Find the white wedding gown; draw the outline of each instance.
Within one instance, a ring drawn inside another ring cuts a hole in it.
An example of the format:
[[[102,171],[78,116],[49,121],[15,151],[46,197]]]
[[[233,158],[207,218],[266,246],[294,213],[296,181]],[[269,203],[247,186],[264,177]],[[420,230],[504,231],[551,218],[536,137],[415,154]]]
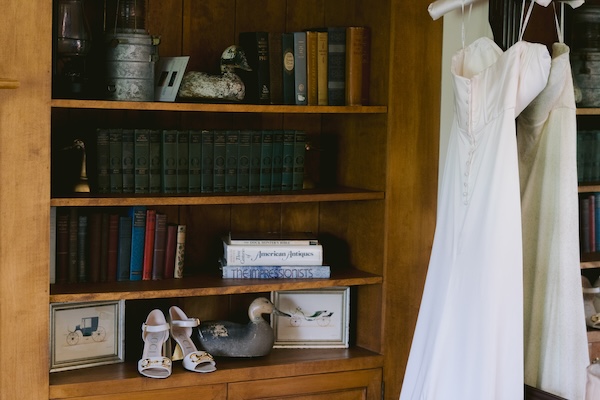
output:
[[[547,86],[537,98],[522,112],[517,121],[517,138],[521,186],[524,271],[524,325],[525,383],[570,400],[583,400],[585,395],[586,373],[589,360],[581,281],[579,249],[577,171],[576,158],[576,110],[568,47],[562,43],[554,43],[552,50],[552,64]]]
[[[448,145],[448,151],[438,199],[437,223],[427,277],[400,398],[404,400],[517,400],[523,398],[523,289],[521,215],[515,117],[545,88],[550,68],[550,57],[545,46],[519,41],[504,53],[491,39],[483,37],[457,52],[452,59],[452,75],[455,98],[455,114]]]

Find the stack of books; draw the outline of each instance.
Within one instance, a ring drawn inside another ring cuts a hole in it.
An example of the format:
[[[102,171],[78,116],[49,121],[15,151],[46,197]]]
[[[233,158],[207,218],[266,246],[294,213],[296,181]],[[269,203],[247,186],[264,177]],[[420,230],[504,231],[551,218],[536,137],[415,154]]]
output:
[[[243,279],[297,279],[330,278],[330,267],[323,264],[323,249],[316,236],[311,233],[298,232],[290,233],[230,233],[223,237],[224,252],[221,261],[222,278]]]

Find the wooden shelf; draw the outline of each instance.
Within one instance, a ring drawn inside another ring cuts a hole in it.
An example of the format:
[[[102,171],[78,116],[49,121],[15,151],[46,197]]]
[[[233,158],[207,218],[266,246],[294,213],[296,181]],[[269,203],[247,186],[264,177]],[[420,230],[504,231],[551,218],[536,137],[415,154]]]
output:
[[[600,184],[595,184],[591,183],[593,184],[580,184],[578,188],[578,192],[581,193],[589,193],[600,192]]]
[[[154,111],[208,112],[243,113],[278,113],[301,114],[378,114],[387,113],[387,106],[376,105],[374,106],[306,106],[284,105],[263,105],[245,104],[215,103],[143,102],[92,100],[54,99],[51,102],[51,106],[55,108],[84,109],[129,110]]]
[[[85,194],[68,197],[56,197],[51,200],[51,206],[129,206],[136,205],[159,206],[200,205],[249,204],[285,203],[310,202],[343,201],[380,200],[385,198],[385,192],[342,187],[328,189],[308,189],[299,191],[279,192],[274,192],[262,194],[256,193],[231,193],[209,194],[174,195],[159,194],[155,195],[125,195],[121,194],[115,195],[93,195]]]
[[[232,382],[253,381],[289,376],[291,370],[297,375],[321,374],[359,369],[382,368],[384,356],[358,347],[347,349],[273,349],[268,356],[255,358],[216,358],[217,371],[207,374],[195,374],[184,370],[180,362],[174,362],[172,375],[167,379],[149,379],[141,376],[137,370],[137,360],[123,363],[62,372],[51,373],[49,398],[58,398],[101,395],[105,396],[116,393],[132,392],[203,385],[218,385]]]
[[[89,283],[57,284],[51,285],[49,303],[64,302],[73,302],[167,298],[268,292],[276,290],[292,290],[341,286],[350,286],[379,284],[383,283],[383,277],[354,269],[347,269],[340,271],[332,271],[331,278],[325,279],[225,279],[215,276],[206,275],[177,279],[142,281],[131,281],[104,283]]]
[[[576,113],[578,115],[600,115],[600,108],[577,108]]]

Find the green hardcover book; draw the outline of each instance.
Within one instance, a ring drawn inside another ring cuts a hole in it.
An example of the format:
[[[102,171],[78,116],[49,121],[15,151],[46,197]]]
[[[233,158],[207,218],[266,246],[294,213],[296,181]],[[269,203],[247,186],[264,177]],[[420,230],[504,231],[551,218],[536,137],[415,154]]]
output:
[[[303,187],[304,172],[305,164],[305,149],[306,135],[304,131],[297,130],[295,134],[294,159],[293,182],[293,190],[301,190]]]
[[[269,130],[263,130],[262,133],[261,162],[260,181],[260,192],[269,192],[271,189],[272,167],[273,145],[273,131]]]
[[[282,188],[283,155],[283,130],[274,130],[273,133],[273,145],[272,166],[271,191],[280,191]]]
[[[294,58],[294,37],[293,33],[283,33],[282,36],[282,71],[283,80],[282,78],[283,94],[283,104],[296,104],[295,99],[295,76],[294,65],[295,67]]]
[[[172,194],[177,192],[177,130],[164,130],[162,133],[162,190],[163,193]]]
[[[110,153],[110,167],[109,171],[110,179],[110,193],[122,193],[123,186],[122,165],[122,129],[110,129],[109,133],[110,137],[109,149]]]
[[[225,190],[226,149],[226,131],[220,130],[216,130],[214,133],[213,156],[214,161],[213,182],[213,192],[224,192]]]
[[[189,134],[189,193],[201,193],[202,153],[202,131],[198,130],[191,130]]]
[[[162,189],[162,167],[161,144],[162,139],[160,130],[156,130],[152,129],[149,134],[149,193],[161,193]]]
[[[214,138],[214,132],[210,130],[202,130],[202,174],[201,193],[209,193],[213,192],[214,168],[214,158],[213,154]]]
[[[262,132],[257,130],[251,130],[251,156],[250,165],[249,188],[249,192],[260,192],[260,178],[262,155]]]
[[[294,73],[295,77],[294,96],[296,105],[307,105],[307,59],[306,36],[306,32],[294,32]]]
[[[237,190],[238,159],[238,154],[239,130],[228,130],[226,133],[226,151],[225,190],[227,192],[236,192]]]
[[[135,193],[149,193],[149,130],[145,129],[137,129],[134,131],[135,143],[134,151],[135,159],[134,181],[135,185],[134,189]]]
[[[97,161],[96,165],[97,169],[97,193],[103,194],[110,193],[110,133],[108,129],[97,129],[96,135],[97,155],[96,157]]]
[[[135,144],[134,129],[123,129],[122,138],[122,149],[123,167],[122,171],[123,179],[123,193],[134,193],[135,185],[134,179],[135,171],[135,153],[134,155]]]
[[[238,165],[237,188],[237,192],[249,192],[250,179],[251,153],[252,148],[251,145],[252,130],[241,130],[239,134],[238,147]]]
[[[282,159],[282,179],[281,190],[287,191],[293,189],[293,178],[294,158],[295,136],[295,130],[285,130],[283,134]]]
[[[177,133],[177,193],[188,193],[189,189],[189,130],[178,130]]]
[[[238,74],[245,84],[246,94],[243,101],[254,104],[270,104],[270,98],[269,43],[267,32],[241,32],[239,35],[239,43],[245,53],[251,71],[239,71]]]

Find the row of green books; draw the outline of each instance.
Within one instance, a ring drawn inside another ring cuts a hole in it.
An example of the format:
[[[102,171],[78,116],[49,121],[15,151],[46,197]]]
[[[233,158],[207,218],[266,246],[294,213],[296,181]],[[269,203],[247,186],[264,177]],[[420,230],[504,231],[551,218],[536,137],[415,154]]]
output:
[[[577,135],[577,161],[578,183],[593,183],[600,182],[600,130],[578,130]]]
[[[137,194],[158,193],[174,194],[236,192],[264,192],[298,190],[303,189],[306,133],[298,130],[163,130],[141,129],[97,129],[97,193],[133,193]]]

